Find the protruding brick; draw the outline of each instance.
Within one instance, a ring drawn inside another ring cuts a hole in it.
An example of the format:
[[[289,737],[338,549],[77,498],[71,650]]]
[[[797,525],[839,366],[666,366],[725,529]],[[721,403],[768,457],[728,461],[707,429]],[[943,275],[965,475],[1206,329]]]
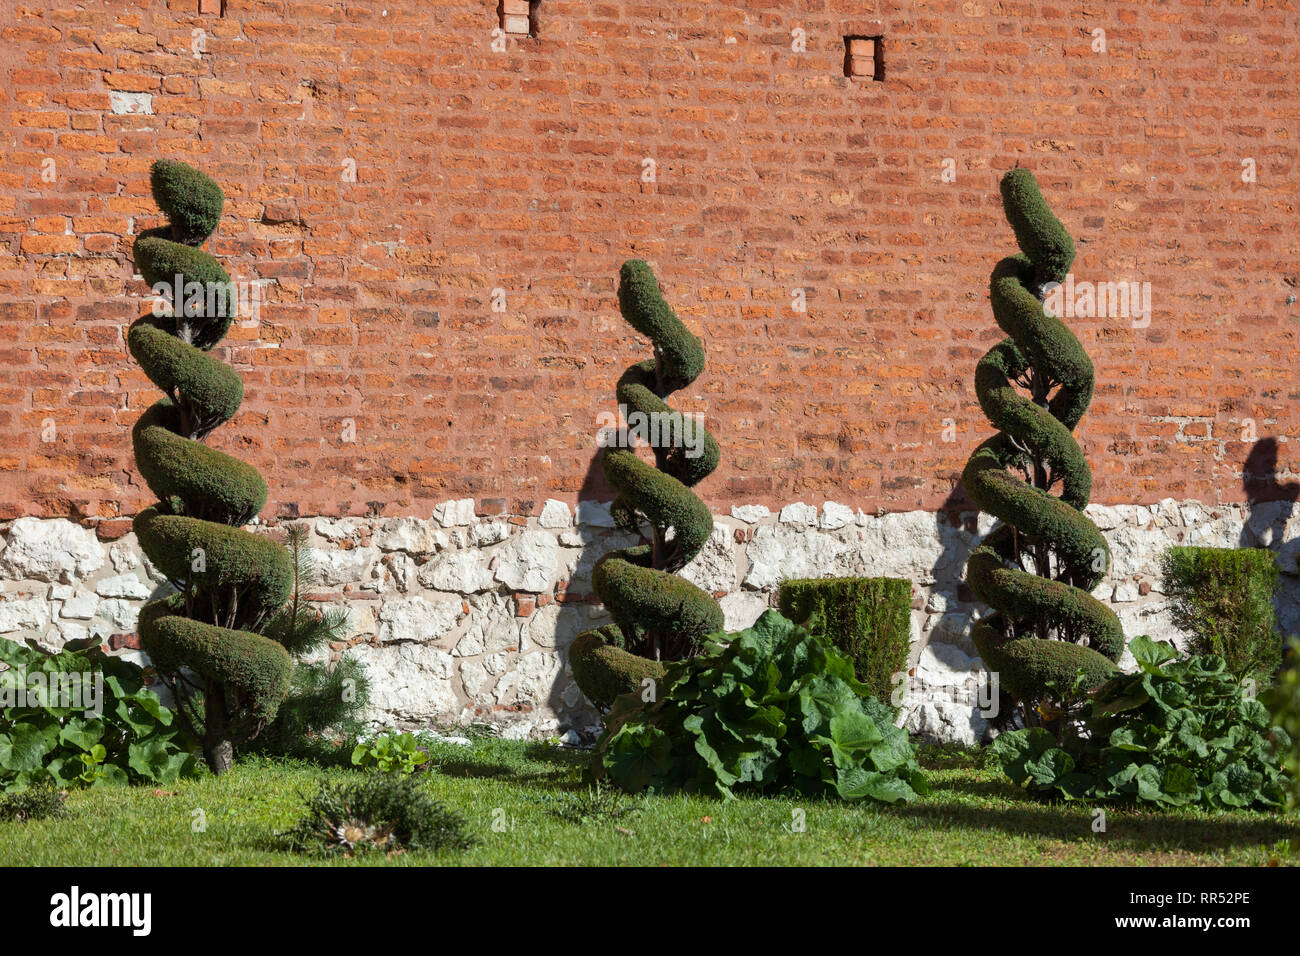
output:
[[[850,59],[850,69],[851,75],[857,78],[870,79],[874,79],[875,73],[875,61],[873,56],[852,56]]]
[[[502,18],[502,28],[506,33],[520,35],[527,35],[531,29],[531,23],[530,18],[526,15],[504,15]]]

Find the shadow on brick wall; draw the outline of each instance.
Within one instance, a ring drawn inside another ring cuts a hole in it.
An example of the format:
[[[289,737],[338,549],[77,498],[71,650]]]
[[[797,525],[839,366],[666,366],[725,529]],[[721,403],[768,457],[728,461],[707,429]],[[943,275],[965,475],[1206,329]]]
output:
[[[1259,439],[1252,447],[1242,467],[1242,485],[1246,500],[1246,509],[1238,547],[1269,548],[1277,554],[1282,574],[1274,601],[1279,623],[1286,634],[1300,631],[1300,581],[1296,579],[1297,568],[1296,563],[1300,539],[1287,540],[1288,529],[1292,529],[1297,512],[1296,502],[1300,497],[1300,482],[1279,480],[1277,470],[1279,455],[1279,442],[1274,436]]]
[[[600,464],[601,453],[599,449],[590,459],[579,492],[573,529],[582,539],[574,571],[561,598],[557,597],[558,611],[554,612],[554,642],[561,659],[561,668],[548,694],[548,704],[559,719],[561,733],[571,729],[586,737],[592,736],[600,727],[600,715],[573,684],[568,655],[569,647],[578,634],[612,621],[607,613],[594,613],[600,602],[591,588],[591,570],[598,559],[607,552],[621,546],[611,530],[580,522],[587,509],[583,505],[605,504],[616,498],[616,493],[606,480]]]

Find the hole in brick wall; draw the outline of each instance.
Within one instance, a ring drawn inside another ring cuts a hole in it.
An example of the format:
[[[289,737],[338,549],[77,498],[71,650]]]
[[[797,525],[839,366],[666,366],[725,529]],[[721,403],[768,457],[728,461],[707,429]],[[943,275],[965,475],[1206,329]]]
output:
[[[884,81],[883,36],[845,36],[844,74],[847,78],[869,81]]]
[[[502,32],[508,36],[525,37],[535,37],[537,33],[537,16],[538,0],[500,0],[499,7],[500,24]]]

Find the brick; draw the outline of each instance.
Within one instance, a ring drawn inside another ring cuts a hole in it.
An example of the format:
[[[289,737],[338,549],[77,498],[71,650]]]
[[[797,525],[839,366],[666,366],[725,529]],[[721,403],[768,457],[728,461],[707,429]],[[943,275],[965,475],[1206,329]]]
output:
[[[524,35],[528,34],[531,29],[531,24],[528,16],[510,15],[502,15],[502,28],[506,33]]]
[[[119,539],[132,531],[132,523],[130,519],[113,519],[99,522],[95,525],[96,536],[103,542],[114,541]]]
[[[108,642],[108,646],[111,651],[117,651],[125,649],[138,650],[142,648],[138,634],[134,633],[117,633],[110,636]]]
[[[23,237],[21,247],[24,253],[39,254],[66,254],[76,252],[79,247],[78,237],[74,235],[29,235]]]
[[[875,61],[873,57],[869,56],[850,56],[850,71],[853,76],[868,79],[873,79],[875,75]]]
[[[678,314],[706,343],[708,365],[698,381],[668,399],[674,407],[703,411],[723,450],[720,468],[696,489],[711,507],[835,500],[869,512],[945,508],[970,451],[992,431],[972,395],[975,362],[1001,335],[987,306],[988,272],[1016,247],[997,200],[997,175],[1017,163],[1031,167],[1078,245],[1075,278],[1153,281],[1155,314],[1146,330],[1121,319],[1068,319],[1097,367],[1095,402],[1080,425],[1097,503],[1150,502],[1186,491],[1221,502],[1242,501],[1243,417],[1280,442],[1279,481],[1300,469],[1300,410],[1292,392],[1297,327],[1292,120],[1300,99],[1286,72],[1287,6],[1207,1],[1153,17],[1123,14],[1123,38],[1101,57],[1066,7],[996,15],[985,1],[958,16],[891,16],[884,52],[890,82],[862,96],[875,64],[868,40],[887,28],[836,4],[803,5],[807,53],[789,51],[793,14],[776,4],[745,26],[740,5],[556,5],[554,30],[501,56],[486,41],[499,5],[456,1],[434,18],[427,0],[384,0],[389,16],[350,17],[327,3],[293,4],[291,17],[264,17],[249,3],[228,23],[217,4],[172,0],[162,17],[122,12],[124,4],[70,4],[7,25],[0,210],[0,386],[0,515],[94,513],[102,532],[149,502],[131,460],[129,427],[158,394],[125,351],[124,329],[146,306],[129,257],[133,236],[162,222],[148,194],[148,163],[158,155],[200,163],[227,189],[226,216],[207,247],[237,278],[265,283],[259,319],[236,324],[215,354],[236,364],[247,388],[243,409],[210,440],[258,467],[272,489],[266,513],[428,515],[441,500],[471,498],[519,528],[548,500],[610,500],[595,454],[596,413],[612,408],[618,374],[651,350],[616,314],[617,266],[633,254],[652,261]],[[33,431],[48,414],[71,433],[76,451],[39,445]],[[500,9],[522,36],[531,6],[508,0]],[[1213,98],[1187,94],[1227,74],[1235,79]],[[189,54],[189,27],[206,30],[208,55]],[[314,60],[343,64],[333,77],[296,68]],[[667,24],[675,24],[670,56],[652,56]],[[1150,116],[1132,106],[1136,63]],[[1241,157],[1258,160],[1258,182],[1241,182]],[[590,594],[556,590],[556,601],[596,603]],[[343,418],[356,422],[356,443],[339,441]],[[506,312],[491,311],[496,286],[508,289]],[[643,159],[655,160],[655,182],[641,182]],[[958,441],[939,438],[951,418]]]

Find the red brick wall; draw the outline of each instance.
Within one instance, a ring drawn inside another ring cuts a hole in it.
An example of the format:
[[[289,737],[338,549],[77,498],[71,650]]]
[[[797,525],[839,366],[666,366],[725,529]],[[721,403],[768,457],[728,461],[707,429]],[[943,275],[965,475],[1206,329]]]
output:
[[[722,467],[700,490],[711,505],[833,500],[888,511],[942,505],[971,448],[988,433],[970,387],[975,360],[999,337],[987,305],[987,273],[1014,245],[997,200],[998,174],[1018,162],[1031,167],[1079,244],[1078,279],[1151,281],[1155,314],[1145,330],[1121,318],[1071,320],[1098,367],[1097,399],[1080,429],[1102,502],[1242,498],[1243,426],[1283,440],[1279,470],[1297,469],[1296,365],[1298,44],[1293,0],[1063,4],[1028,2],[540,2],[537,39],[509,39],[506,53],[491,50],[496,2],[225,0],[225,15],[199,15],[200,0],[0,3],[0,516],[132,514],[148,497],[133,468],[128,427],[157,394],[124,352],[123,329],[144,308],[128,257],[132,234],[156,222],[146,172],[155,156],[181,157],[211,172],[227,192],[226,216],[210,247],[237,278],[272,280],[259,323],[233,329],[226,352],[248,384],[244,410],[212,438],[267,474],[274,504],[304,513],[426,513],[438,499],[475,496],[488,510],[535,511],[548,496],[574,500],[591,477],[597,413],[611,408],[613,379],[649,349],[618,317],[613,292],[623,258],[649,258],[682,318],[707,340],[709,369],[675,404],[703,412],[725,450]],[[844,78],[844,34],[884,35],[884,83]],[[113,91],[151,93],[152,116],[114,113]],[[791,52],[793,28],[807,31],[807,53]],[[507,290],[507,312],[490,310],[494,287]],[[643,158],[656,161],[657,183],[641,182]],[[793,288],[806,289],[807,313],[792,309]],[[1242,182],[1244,158],[1255,159],[1257,182]],[[1106,30],[1107,53],[1092,52],[1096,27]],[[357,182],[340,181],[346,159],[356,160]],[[194,29],[206,31],[205,53],[192,54]],[[356,442],[340,440],[346,418],[355,421]]]

